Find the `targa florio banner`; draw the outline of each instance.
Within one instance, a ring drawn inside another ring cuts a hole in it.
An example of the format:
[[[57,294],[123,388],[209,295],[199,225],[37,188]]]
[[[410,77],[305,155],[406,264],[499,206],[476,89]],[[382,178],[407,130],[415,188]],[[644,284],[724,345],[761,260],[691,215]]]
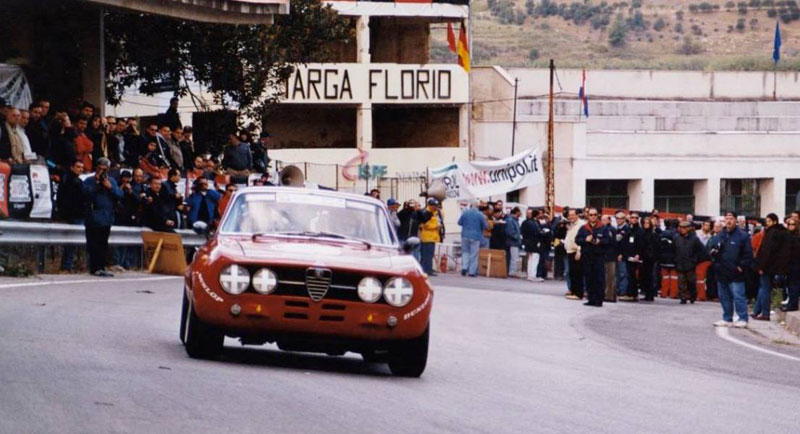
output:
[[[541,161],[541,153],[539,148],[534,148],[502,160],[452,163],[442,167],[429,170],[431,179],[440,179],[446,187],[446,197],[453,199],[473,199],[502,194],[544,182]]]

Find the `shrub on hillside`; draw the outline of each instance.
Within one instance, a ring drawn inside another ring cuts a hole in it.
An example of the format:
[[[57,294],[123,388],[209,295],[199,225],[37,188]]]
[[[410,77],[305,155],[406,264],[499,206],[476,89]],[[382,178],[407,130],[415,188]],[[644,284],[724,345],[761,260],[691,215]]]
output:
[[[655,22],[654,21],[653,28],[654,30],[659,32],[665,28],[666,24],[666,23],[664,19],[660,17],[658,17]]]
[[[535,5],[534,0],[527,0],[525,4],[526,12],[527,14],[532,16],[535,15]]]
[[[728,1],[725,5],[726,10],[731,11],[736,8],[736,4],[732,1]]]
[[[678,54],[689,55],[695,55],[700,53],[703,51],[702,46],[698,43],[694,42],[690,35],[686,35],[683,39],[682,43],[678,45],[677,50]]]
[[[749,0],[748,6],[753,8],[757,8],[761,6],[761,0]]]
[[[738,13],[742,15],[746,15],[747,13],[747,7],[748,9],[747,3],[742,1],[738,3]]]
[[[532,48],[529,52],[529,56],[528,56],[531,61],[533,61],[537,60],[540,56],[539,50],[536,48]]]
[[[649,26],[649,22],[645,20],[643,15],[641,11],[636,11],[632,16],[628,17],[626,21],[629,28],[635,31],[642,31],[647,30]]]
[[[626,23],[622,20],[621,16],[617,16],[617,17],[609,32],[609,44],[614,47],[620,47],[625,45],[628,29]]]
[[[675,12],[676,20],[678,21],[682,21],[684,16],[684,15],[683,11],[679,10]]]
[[[674,29],[676,33],[683,33],[683,27],[682,23],[677,23],[674,27]]]
[[[773,18],[777,17],[778,13],[776,9],[769,9],[767,12],[767,16],[771,18]]]
[[[743,18],[739,18],[735,27],[737,31],[742,32],[745,30],[745,19]]]

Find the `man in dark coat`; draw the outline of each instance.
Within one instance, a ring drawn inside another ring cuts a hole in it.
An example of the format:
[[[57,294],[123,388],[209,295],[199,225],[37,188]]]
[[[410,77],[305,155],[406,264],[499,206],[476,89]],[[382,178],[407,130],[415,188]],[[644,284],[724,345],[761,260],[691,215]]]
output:
[[[174,201],[162,187],[162,181],[158,178],[151,178],[150,183],[150,187],[146,194],[142,216],[142,225],[148,227],[157,232],[173,232],[176,225],[175,216],[175,210],[171,205]]]
[[[679,224],[678,232],[673,239],[675,250],[675,268],[678,275],[679,295],[681,304],[686,304],[688,300],[693,304],[697,298],[696,283],[696,267],[698,263],[704,259],[705,255],[704,247],[692,229],[692,225],[689,221],[684,221]]]
[[[624,295],[619,296],[619,301],[629,301],[634,302],[638,301],[638,295],[642,285],[644,278],[642,270],[642,266],[644,259],[644,249],[647,241],[646,236],[640,224],[640,215],[636,212],[632,212],[629,217],[629,222],[624,225],[622,233],[617,233],[618,245],[618,266],[626,268],[626,285]],[[653,301],[655,299],[646,294],[644,301]],[[618,279],[621,273],[617,273]],[[648,277],[647,281],[651,281]]]
[[[541,247],[541,232],[538,221],[539,211],[529,207],[526,211],[526,218],[522,223],[520,227],[523,245],[527,258],[527,280],[532,281],[543,281],[538,277],[537,272]]]
[[[576,238],[576,243],[580,246],[581,258],[587,289],[588,301],[583,305],[602,307],[604,296],[604,286],[605,282],[604,269],[604,254],[607,246],[615,241],[609,226],[602,225],[596,208],[590,208],[587,212],[589,221],[579,229]]]
[[[81,160],[75,160],[62,178],[58,188],[58,193],[56,199],[56,203],[59,217],[66,223],[78,225],[83,225],[85,217],[86,207],[83,192],[83,183],[79,177],[84,172],[84,166]],[[60,269],[61,271],[70,272],[73,266],[76,249],[76,245],[64,245]]]
[[[718,288],[718,295],[723,312],[721,320],[713,324],[718,327],[747,327],[748,323],[747,300],[744,280],[746,271],[753,264],[753,253],[749,235],[737,226],[737,217],[735,213],[729,211],[725,217],[725,226],[722,232],[710,240],[706,246],[712,258],[715,276]],[[739,318],[734,324],[733,320],[734,308]]]
[[[789,268],[790,256],[789,232],[780,222],[776,214],[770,212],[765,219],[765,230],[761,244],[755,259],[756,268],[759,276],[759,288],[753,310],[753,319],[760,320],[770,320],[772,286],[775,281],[785,283]]]
[[[107,158],[101,158],[96,162],[95,175],[85,180],[83,184],[83,192],[87,200],[89,208],[85,223],[87,248],[89,256],[90,273],[96,276],[105,277],[114,277],[105,268],[108,251],[108,240],[110,233],[110,229],[114,222],[114,217],[116,202],[122,198],[123,194],[115,180],[107,174],[111,163]]]

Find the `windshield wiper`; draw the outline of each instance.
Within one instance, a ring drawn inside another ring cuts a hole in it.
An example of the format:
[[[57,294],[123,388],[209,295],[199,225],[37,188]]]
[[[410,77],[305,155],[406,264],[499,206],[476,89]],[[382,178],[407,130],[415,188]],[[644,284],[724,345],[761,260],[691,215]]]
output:
[[[276,235],[301,236],[314,237],[325,238],[340,239],[356,241],[364,244],[368,248],[366,249],[371,249],[372,245],[371,243],[365,240],[354,237],[344,235],[335,233],[319,231],[298,231],[294,232],[288,231],[286,232],[277,232]]]

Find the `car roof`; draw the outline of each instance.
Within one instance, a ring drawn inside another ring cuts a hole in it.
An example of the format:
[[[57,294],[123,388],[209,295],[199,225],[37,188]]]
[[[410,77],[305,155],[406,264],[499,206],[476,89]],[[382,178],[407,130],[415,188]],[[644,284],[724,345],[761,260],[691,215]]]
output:
[[[251,193],[265,193],[286,192],[296,194],[302,194],[322,196],[344,198],[350,200],[356,200],[373,204],[378,206],[382,206],[384,202],[367,195],[361,195],[353,193],[326,189],[300,187],[278,186],[251,186],[237,190],[235,196]]]

